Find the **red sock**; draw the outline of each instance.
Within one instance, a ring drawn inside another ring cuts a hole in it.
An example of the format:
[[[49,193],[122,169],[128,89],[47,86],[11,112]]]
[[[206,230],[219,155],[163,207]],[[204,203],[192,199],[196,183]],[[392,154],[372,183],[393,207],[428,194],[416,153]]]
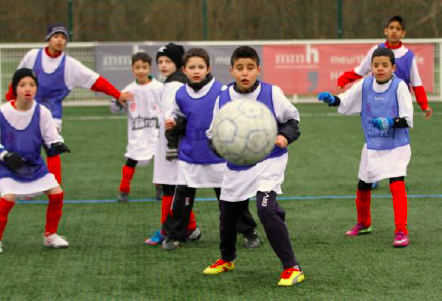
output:
[[[171,215],[172,213],[171,207],[172,205],[173,200],[173,196],[169,195],[163,195],[162,202],[162,207],[161,224],[163,224],[166,220],[167,216]]]
[[[134,167],[130,167],[126,165],[125,165],[122,170],[122,178],[119,190],[124,193],[129,194],[130,190],[130,183],[133,177],[135,170],[135,168]]]
[[[47,166],[50,173],[54,174],[55,177],[58,183],[61,185],[62,180],[61,175],[61,160],[59,155],[55,155],[57,156],[48,156],[47,159]]]
[[[189,222],[187,226],[187,230],[190,231],[192,231],[196,229],[197,227],[195,214],[194,213],[192,209],[190,216]]]
[[[0,201],[0,241],[1,241],[3,233],[7,223],[8,217],[8,215],[10,211],[15,204],[15,202],[11,202],[1,198]]]
[[[405,188],[405,184],[404,181],[395,181],[390,184],[390,189],[392,196],[393,200],[394,216],[396,229],[396,233],[400,231],[407,235],[408,234],[407,223],[407,196]]]
[[[46,218],[45,236],[47,236],[53,234],[57,232],[59,222],[62,215],[63,199],[64,193],[62,192],[58,194],[56,194],[48,195],[49,201],[49,203],[47,209]]]
[[[371,215],[370,211],[371,195],[371,190],[362,190],[358,189],[357,192],[356,202],[357,214],[357,219],[358,223],[362,224],[368,228],[371,224]]]

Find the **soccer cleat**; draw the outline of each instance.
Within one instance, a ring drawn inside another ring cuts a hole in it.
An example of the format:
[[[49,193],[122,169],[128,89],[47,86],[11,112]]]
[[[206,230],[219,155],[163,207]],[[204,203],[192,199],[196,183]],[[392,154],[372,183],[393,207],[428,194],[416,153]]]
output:
[[[62,237],[55,233],[44,237],[44,244],[46,247],[55,248],[68,248],[69,246],[69,244],[66,239]]]
[[[369,234],[371,234],[372,230],[372,226],[367,226],[369,227],[364,226],[363,224],[357,223],[354,227],[345,233],[346,235],[351,236]]]
[[[296,267],[289,268],[283,271],[282,275],[281,273],[280,281],[278,282],[278,286],[290,286],[302,283],[305,279],[305,277],[303,273],[299,267],[295,266]]]
[[[255,230],[252,234],[248,235],[244,235],[244,247],[247,248],[256,248],[260,247],[261,243],[256,231]]]
[[[0,242],[0,254],[3,252],[3,248],[2,250],[3,245],[1,241]]]
[[[167,238],[163,241],[162,246],[162,248],[163,250],[172,251],[177,249],[180,245],[179,241],[173,239]]]
[[[408,235],[406,235],[402,232],[400,231],[396,233],[395,236],[393,244],[394,247],[407,247],[409,244],[409,240]]]
[[[197,227],[196,229],[192,231],[188,231],[187,234],[187,240],[192,241],[196,241],[200,239],[202,234],[201,235],[201,230]]]
[[[118,191],[117,197],[117,201],[120,202],[127,202],[128,200],[128,194],[120,191],[119,193]]]
[[[225,261],[221,259],[218,260],[218,261],[206,268],[203,272],[203,274],[210,275],[214,275],[233,270],[235,267],[235,265],[233,261]]]
[[[148,245],[154,246],[162,244],[162,243],[165,239],[165,236],[161,234],[161,230],[157,230],[152,237],[145,240],[145,244]]]
[[[372,190],[374,190],[378,188],[379,184],[379,182],[373,182],[372,185]]]

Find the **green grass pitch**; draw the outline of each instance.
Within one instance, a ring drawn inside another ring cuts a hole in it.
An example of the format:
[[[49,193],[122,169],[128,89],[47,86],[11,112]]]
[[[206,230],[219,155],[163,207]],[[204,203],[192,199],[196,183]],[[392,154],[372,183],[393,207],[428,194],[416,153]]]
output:
[[[323,198],[281,200],[280,204],[287,211],[287,221],[295,253],[306,275],[306,282],[296,287],[280,288],[276,285],[282,268],[266,239],[261,225],[257,228],[264,242],[261,248],[253,250],[244,249],[238,236],[238,254],[235,271],[213,277],[202,275],[203,268],[219,258],[218,211],[215,201],[197,201],[194,208],[202,235],[201,241],[188,244],[174,252],[166,252],[157,247],[143,246],[143,240],[159,227],[161,204],[155,201],[119,203],[65,204],[59,233],[68,237],[70,249],[54,250],[44,248],[42,242],[46,205],[34,203],[16,205],[11,212],[3,240],[4,252],[0,257],[0,300],[71,299],[75,300],[92,299],[228,300],[319,299],[438,299],[442,294],[441,276],[442,272],[442,225],[440,215],[442,208],[440,167],[442,163],[441,131],[442,127],[442,103],[432,103],[436,113],[428,122],[420,114],[415,115],[415,128],[411,131],[412,157],[406,180],[409,196],[427,195],[427,197],[409,197],[410,248],[393,249],[393,213],[388,181],[382,181],[372,200],[373,234],[360,237],[345,237],[344,232],[355,223],[354,195],[356,190],[358,166],[363,139],[358,116],[337,116],[334,109],[318,104],[299,104],[302,134],[299,141],[290,146],[290,159],[283,188],[284,196],[314,196]],[[65,200],[114,200],[118,189],[126,142],[126,122],[125,118],[113,119],[107,107],[85,107],[81,108],[66,108],[62,134],[73,153],[62,156]],[[135,200],[153,198],[152,166],[137,168],[130,197]],[[208,189],[197,191],[197,198],[214,198],[213,190]],[[251,201],[251,210],[256,218],[255,202]]]

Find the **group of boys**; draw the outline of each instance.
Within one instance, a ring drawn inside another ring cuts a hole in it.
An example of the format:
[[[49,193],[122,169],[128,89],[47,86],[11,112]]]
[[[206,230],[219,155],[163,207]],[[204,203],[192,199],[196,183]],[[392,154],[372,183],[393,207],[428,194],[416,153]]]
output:
[[[60,132],[62,112],[61,102],[75,85],[110,94],[117,99],[112,105],[113,111],[125,111],[128,115],[128,142],[119,193],[119,200],[127,200],[136,164],[149,162],[154,157],[154,183],[161,184],[163,189],[161,227],[146,243],[150,245],[161,244],[164,250],[176,250],[183,241],[198,240],[201,236],[193,211],[196,188],[214,188],[219,201],[220,219],[220,259],[205,269],[203,273],[213,275],[233,270],[235,266],[237,233],[244,233],[246,247],[257,247],[260,243],[256,230],[256,224],[248,208],[250,198],[256,197],[257,212],[271,246],[282,263],[284,270],[277,285],[286,286],[301,283],[305,277],[294,254],[285,220],[285,212],[277,203],[276,197],[280,192],[288,159],[287,146],[299,138],[299,112],[287,99],[280,88],[258,80],[261,70],[259,56],[253,48],[246,46],[239,47],[232,53],[230,69],[234,82],[226,87],[215,80],[210,72],[210,57],[204,49],[194,47],[186,52],[182,46],[170,43],[160,48],[156,56],[156,62],[161,73],[167,79],[163,84],[149,76],[152,59],[145,53],[137,53],[132,58],[132,70],[136,81],[120,92],[103,78],[63,52],[68,36],[64,26],[57,24],[47,29],[48,48],[29,51],[19,66],[33,69],[39,79],[36,101],[48,107]],[[400,40],[406,35],[403,18],[396,16],[389,20],[385,30],[387,42],[372,48],[361,65],[341,76],[338,81],[339,88],[372,72],[341,95],[333,95],[327,92],[319,93],[318,99],[332,106],[336,106],[341,114],[360,113],[365,139],[358,176],[359,180],[356,199],[357,223],[346,235],[368,234],[372,232],[370,209],[371,190],[374,182],[389,177],[395,215],[395,247],[409,246],[407,223],[407,198],[404,181],[411,154],[408,129],[413,127],[413,108],[408,88],[411,83],[418,101],[427,118],[432,115],[417,69],[416,61],[412,52],[403,46]],[[262,161],[249,166],[238,166],[224,160],[211,146],[211,122],[222,106],[234,99],[248,99],[262,102],[271,110],[278,125],[278,133],[272,153]],[[58,152],[53,156],[48,148],[48,167],[61,184],[61,170]],[[7,214],[0,202],[0,241]],[[14,91],[10,90],[6,99],[14,99]]]

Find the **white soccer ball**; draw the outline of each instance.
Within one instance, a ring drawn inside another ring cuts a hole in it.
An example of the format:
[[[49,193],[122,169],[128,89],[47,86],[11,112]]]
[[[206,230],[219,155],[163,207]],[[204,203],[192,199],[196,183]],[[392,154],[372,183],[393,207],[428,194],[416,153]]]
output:
[[[273,114],[265,105],[258,101],[249,99],[239,99],[229,102],[222,107],[215,117],[213,124],[213,133],[212,142],[217,152],[228,161],[237,165],[246,165],[253,164],[265,158],[271,152],[274,147],[277,133],[277,125]]]

